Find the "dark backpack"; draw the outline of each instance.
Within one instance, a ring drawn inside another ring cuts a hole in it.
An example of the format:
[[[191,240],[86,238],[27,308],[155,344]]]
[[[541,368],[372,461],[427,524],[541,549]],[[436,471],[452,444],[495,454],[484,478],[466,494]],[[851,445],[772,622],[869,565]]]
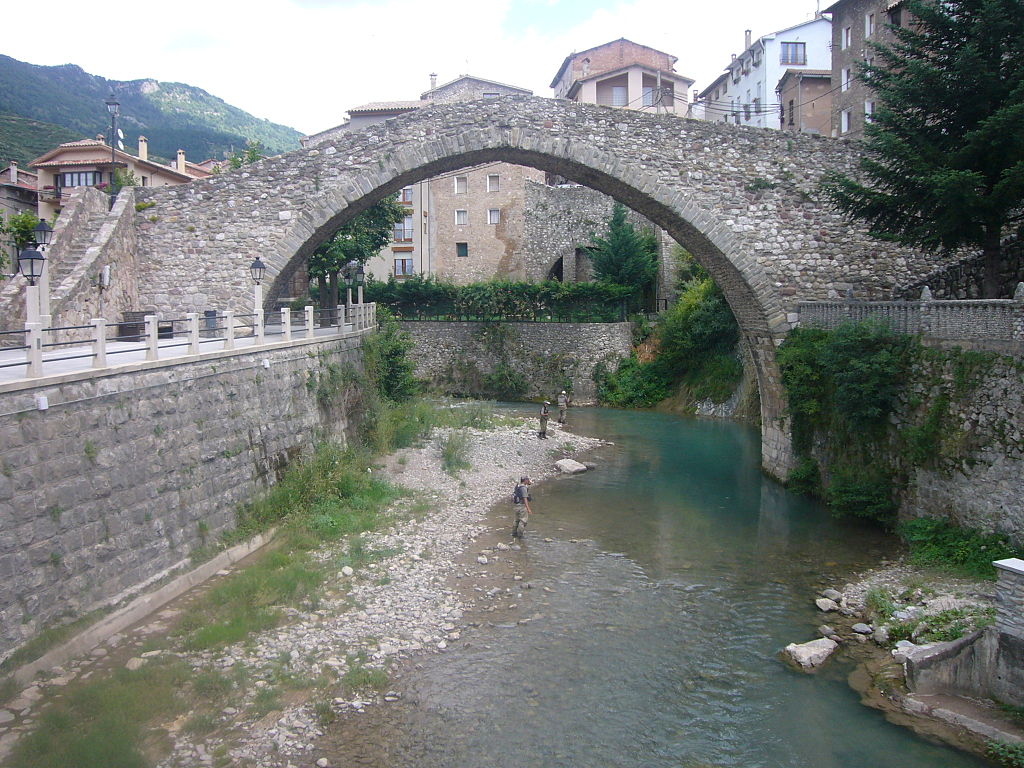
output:
[[[524,500],[529,499],[528,489],[526,485],[518,483],[512,495],[512,500],[514,504],[518,504],[523,503]]]

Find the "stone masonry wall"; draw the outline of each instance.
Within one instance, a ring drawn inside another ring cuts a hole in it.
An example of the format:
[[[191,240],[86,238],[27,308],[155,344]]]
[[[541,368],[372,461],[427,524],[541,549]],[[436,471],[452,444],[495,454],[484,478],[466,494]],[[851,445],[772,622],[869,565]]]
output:
[[[1011,535],[1019,544],[1024,544],[1024,385],[1024,365],[1010,357],[966,353],[966,358],[953,351],[943,360],[919,363],[914,372],[911,393],[897,415],[897,421],[904,424],[921,424],[939,396],[944,393],[949,400],[934,460],[912,470],[908,494],[901,511],[902,515],[942,517],[962,526]],[[969,373],[972,360],[982,361]]]
[[[415,344],[416,375],[443,388],[490,373],[502,362],[510,363],[529,380],[528,398],[546,396],[550,401],[563,388],[570,389],[577,403],[593,401],[597,395],[592,375],[596,363],[605,362],[613,366],[630,352],[632,340],[631,323],[504,323],[456,322],[402,322],[402,329],[410,334]]]
[[[190,364],[139,363],[98,375],[67,375],[41,387],[4,385],[0,406],[0,659],[46,625],[78,616],[129,595],[174,569],[188,566],[190,552],[234,526],[236,506],[275,481],[285,464],[309,450],[318,436],[344,436],[351,426],[345,402],[323,408],[307,383],[310,371],[327,362],[361,364],[360,337],[326,342],[310,342],[252,353],[214,352]],[[35,395],[46,395],[49,409],[37,411]]]

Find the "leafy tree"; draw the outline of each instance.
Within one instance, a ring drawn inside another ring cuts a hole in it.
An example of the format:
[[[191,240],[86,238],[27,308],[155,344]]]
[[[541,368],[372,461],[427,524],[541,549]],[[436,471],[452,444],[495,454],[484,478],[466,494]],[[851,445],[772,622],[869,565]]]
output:
[[[248,139],[244,149],[236,151],[228,160],[228,164],[231,170],[236,170],[259,161],[265,157],[263,144],[257,140]]]
[[[616,202],[608,226],[606,237],[592,236],[589,250],[595,276],[601,281],[632,288],[635,301],[655,281],[658,269],[656,235],[652,232],[638,232],[633,225],[626,220],[626,207]]]
[[[310,276],[318,279],[322,306],[327,305],[333,307],[338,305],[338,274],[351,260],[363,265],[381,250],[391,240],[394,224],[405,217],[407,211],[397,200],[397,196],[389,196],[362,212],[342,227],[328,240],[316,249],[309,259],[308,267]]]
[[[867,221],[874,236],[928,249],[980,247],[985,265],[984,291],[990,298],[998,295],[997,267],[1001,253],[1000,238],[1008,227],[1024,222],[1024,37],[1024,4],[1016,0],[906,0],[904,7],[916,20],[905,27],[889,27],[895,39],[892,44],[870,43],[879,63],[862,65],[856,76],[875,90],[877,101],[873,121],[865,127],[867,156],[861,164],[866,184],[835,174],[825,183],[829,196],[849,216]]]

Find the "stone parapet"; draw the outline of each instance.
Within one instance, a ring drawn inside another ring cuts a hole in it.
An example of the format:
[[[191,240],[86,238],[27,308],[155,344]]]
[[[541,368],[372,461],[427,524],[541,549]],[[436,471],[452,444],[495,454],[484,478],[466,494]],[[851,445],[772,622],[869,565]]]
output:
[[[993,562],[997,570],[996,603],[997,607],[996,628],[1002,633],[1024,640],[1024,560],[1016,557]]]

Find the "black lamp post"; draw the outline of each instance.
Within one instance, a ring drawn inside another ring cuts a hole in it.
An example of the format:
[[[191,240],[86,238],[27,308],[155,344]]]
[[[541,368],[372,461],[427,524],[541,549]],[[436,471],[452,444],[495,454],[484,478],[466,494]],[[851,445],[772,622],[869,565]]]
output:
[[[110,137],[111,155],[111,190],[113,190],[115,179],[114,175],[115,171],[116,156],[115,151],[117,141],[116,124],[120,105],[112,91],[105,103],[111,116],[111,133]]]
[[[250,273],[253,280],[256,285],[260,285],[265,276],[266,271],[266,267],[259,257],[256,257],[250,266]]]
[[[18,265],[21,275],[29,281],[29,285],[34,287],[42,275],[45,264],[45,255],[32,246],[21,251],[18,257]]]
[[[50,244],[53,234],[53,229],[44,221],[40,220],[36,227],[33,230],[34,241],[37,247],[41,246],[45,248]]]

